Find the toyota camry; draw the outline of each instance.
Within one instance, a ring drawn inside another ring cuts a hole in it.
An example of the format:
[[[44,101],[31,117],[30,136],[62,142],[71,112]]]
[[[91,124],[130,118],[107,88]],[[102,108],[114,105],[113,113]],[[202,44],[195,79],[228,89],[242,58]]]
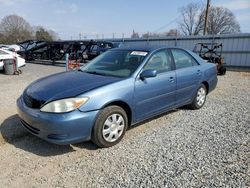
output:
[[[24,91],[17,101],[18,112],[22,125],[31,133],[47,141],[58,144],[68,144],[91,140],[100,147],[109,147],[118,143],[123,137],[128,127],[137,124],[137,123],[181,106],[188,106],[192,109],[199,109],[205,104],[206,96],[217,86],[216,65],[204,62],[200,57],[190,51],[180,48],[143,46],[145,47],[132,47],[114,48],[104,53],[97,57],[77,71],[64,72],[52,75],[38,80],[30,84]]]

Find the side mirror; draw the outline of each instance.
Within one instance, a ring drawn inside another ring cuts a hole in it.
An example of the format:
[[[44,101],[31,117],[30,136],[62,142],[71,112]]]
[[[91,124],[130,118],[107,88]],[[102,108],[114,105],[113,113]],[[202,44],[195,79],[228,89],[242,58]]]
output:
[[[146,69],[148,70],[143,70],[141,74],[140,73],[140,78],[143,79],[145,78],[156,77],[157,73],[157,71],[152,69]]]

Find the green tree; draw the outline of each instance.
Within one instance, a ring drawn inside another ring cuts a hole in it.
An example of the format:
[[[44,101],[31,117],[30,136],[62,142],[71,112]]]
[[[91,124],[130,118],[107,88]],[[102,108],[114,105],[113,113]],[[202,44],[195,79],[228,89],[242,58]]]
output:
[[[35,34],[35,39],[38,40],[52,41],[53,40],[53,36],[48,32],[50,31],[48,31],[44,28],[40,26],[39,26],[36,31]]]

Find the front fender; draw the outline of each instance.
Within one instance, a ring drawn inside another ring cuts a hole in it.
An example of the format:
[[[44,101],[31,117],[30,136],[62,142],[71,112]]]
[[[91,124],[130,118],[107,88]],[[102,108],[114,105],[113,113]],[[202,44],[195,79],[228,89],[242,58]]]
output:
[[[134,78],[131,78],[124,80],[111,84],[98,88],[83,94],[78,97],[88,97],[89,99],[86,104],[85,104],[78,109],[83,112],[98,110],[101,109],[108,104],[113,102],[116,101],[122,101],[126,103],[132,108],[134,103]]]

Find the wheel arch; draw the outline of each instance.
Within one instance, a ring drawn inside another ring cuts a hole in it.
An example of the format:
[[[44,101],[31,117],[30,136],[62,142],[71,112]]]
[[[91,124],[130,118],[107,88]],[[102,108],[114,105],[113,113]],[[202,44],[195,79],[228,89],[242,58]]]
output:
[[[209,92],[209,83],[207,81],[203,81],[202,83],[206,88],[208,94]]]
[[[132,122],[132,112],[131,108],[126,102],[119,100],[115,101],[113,101],[109,103],[104,105],[102,108],[102,109],[107,107],[110,106],[118,106],[120,107],[126,112],[128,120],[128,126],[130,126]]]

